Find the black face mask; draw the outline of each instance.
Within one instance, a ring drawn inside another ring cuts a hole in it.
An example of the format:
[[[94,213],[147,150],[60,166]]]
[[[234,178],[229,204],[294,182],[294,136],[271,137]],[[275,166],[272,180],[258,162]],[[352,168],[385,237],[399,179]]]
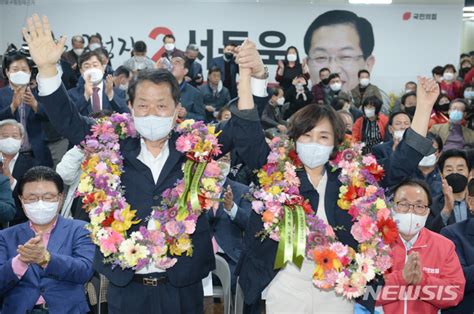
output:
[[[323,79],[321,81],[323,85],[328,85],[329,83],[329,79],[327,78]]]
[[[446,104],[435,104],[434,108],[435,108],[436,111],[441,112],[448,112],[449,110],[449,105],[451,104],[447,103],[444,103]]]
[[[227,61],[231,61],[233,58],[233,53],[227,53],[229,52],[225,53],[224,54],[225,58]]]
[[[408,114],[413,117],[415,113],[416,107],[417,106],[412,106],[414,107],[405,107],[405,110],[404,111]]]
[[[453,193],[459,193],[463,191],[466,187],[468,182],[468,178],[465,176],[461,174],[457,173],[453,173],[445,177],[446,180],[449,186],[451,186],[453,190]]]

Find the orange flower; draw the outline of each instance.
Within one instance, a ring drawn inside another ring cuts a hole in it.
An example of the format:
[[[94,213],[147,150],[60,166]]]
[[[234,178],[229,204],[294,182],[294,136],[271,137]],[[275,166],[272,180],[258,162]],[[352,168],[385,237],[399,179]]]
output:
[[[358,194],[357,188],[353,185],[351,185],[348,187],[348,191],[343,195],[344,200],[351,201],[357,198]]]
[[[262,217],[263,222],[270,223],[274,220],[275,216],[274,215],[271,211],[267,210],[263,212]]]
[[[321,251],[320,251],[316,249],[314,251],[314,259],[316,263],[318,268],[321,267],[323,271],[327,271],[335,269],[335,270],[340,271],[341,267],[342,267],[341,263],[338,258],[336,253],[332,250],[328,248],[325,248]]]

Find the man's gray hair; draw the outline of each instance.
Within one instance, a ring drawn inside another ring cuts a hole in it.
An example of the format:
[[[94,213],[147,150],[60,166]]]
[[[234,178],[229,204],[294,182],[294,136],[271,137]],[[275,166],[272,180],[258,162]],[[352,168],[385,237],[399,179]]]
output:
[[[0,121],[0,130],[3,126],[8,125],[10,125],[18,127],[20,131],[21,136],[23,137],[25,133],[25,130],[22,124],[17,121],[13,119],[8,119]]]

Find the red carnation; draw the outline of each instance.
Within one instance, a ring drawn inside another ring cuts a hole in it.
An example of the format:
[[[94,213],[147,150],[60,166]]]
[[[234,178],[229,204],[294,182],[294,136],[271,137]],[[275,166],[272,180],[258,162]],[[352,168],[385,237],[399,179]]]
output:
[[[302,205],[305,213],[308,214],[313,214],[314,211],[313,210],[311,205],[309,201],[306,200]]]
[[[351,185],[350,187],[349,185],[348,191],[343,195],[344,200],[351,201],[356,199],[357,197],[357,188],[355,186]]]
[[[387,219],[383,218],[377,222],[378,231],[382,233],[383,239],[386,244],[390,244],[395,242],[399,235],[397,226],[395,222],[390,218]]]
[[[303,166],[303,165],[297,154],[297,153],[293,148],[288,154],[288,156],[291,160],[293,164],[296,168],[302,168]]]
[[[378,165],[377,163],[374,163],[367,167],[366,168],[374,177],[377,181],[379,181],[383,178],[384,174],[384,172],[383,168]]]
[[[103,227],[107,227],[111,226],[111,225],[115,219],[114,220],[113,210],[109,215],[101,224]]]

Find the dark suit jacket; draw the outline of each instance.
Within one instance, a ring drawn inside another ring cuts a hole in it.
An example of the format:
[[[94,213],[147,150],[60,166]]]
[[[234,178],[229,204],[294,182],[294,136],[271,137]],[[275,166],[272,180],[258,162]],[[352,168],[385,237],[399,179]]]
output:
[[[18,181],[13,191],[13,197],[15,202],[16,208],[16,213],[14,218],[10,224],[11,226],[25,222],[28,220],[23,210],[23,208],[19,198],[18,191],[18,183],[19,181],[29,169],[39,165],[38,161],[25,154],[20,153],[16,161],[15,165],[13,169],[12,176]]]
[[[47,139],[42,127],[42,122],[47,122],[48,118],[43,110],[41,102],[38,100],[38,111],[36,114],[28,105],[26,108],[27,125],[26,130],[33,154],[40,163],[41,165],[53,167],[53,163],[51,155],[46,143]],[[13,97],[13,91],[8,85],[0,90],[0,120],[13,119],[20,122],[20,116],[18,109],[13,115],[10,107]],[[38,98],[36,90],[32,90],[37,100]]]
[[[67,313],[76,314],[88,313],[88,306],[84,290],[84,285],[93,275],[92,262],[94,251],[94,246],[85,227],[85,223],[75,220],[65,219],[59,216],[55,227],[52,231],[47,248],[52,257],[45,270],[35,264],[31,264],[22,278],[18,279],[12,268],[12,260],[17,254],[17,247],[24,244],[35,235],[28,222],[0,231],[0,297],[4,297],[2,313],[23,314],[32,309],[41,294],[49,306],[49,313]]]
[[[456,252],[459,258],[462,267],[466,281],[463,301],[457,306],[451,309],[443,310],[443,313],[464,314],[470,314],[474,313],[474,217],[471,218],[462,222],[453,224],[442,229],[441,234],[451,240],[456,245]]]
[[[230,66],[231,84],[230,86],[226,86],[229,90],[232,99],[238,96],[237,88],[236,77],[239,72],[239,68],[237,64],[233,61],[230,61]],[[223,56],[219,56],[221,57],[217,57],[213,58],[209,67],[210,68],[211,68],[215,66],[219,68],[220,68],[222,76],[222,81],[224,82],[226,76],[225,65],[226,61],[224,60]]]
[[[204,121],[205,119],[205,110],[203,100],[203,96],[201,92],[190,84],[184,81],[180,86],[181,95],[180,100],[181,105],[187,110],[186,120],[187,119],[201,120]]]
[[[121,152],[124,158],[124,172],[121,178],[122,183],[125,188],[125,196],[133,209],[137,209],[137,218],[142,219],[142,223],[134,226],[130,231],[135,231],[142,225],[147,224],[144,220],[151,212],[153,206],[158,206],[161,201],[161,195],[164,190],[173,186],[178,179],[183,178],[182,165],[186,157],[176,150],[175,145],[178,134],[172,133],[168,142],[170,153],[157,182],[155,183],[150,169],[137,159],[140,149],[140,138],[129,138],[120,142]],[[178,261],[174,267],[166,271],[171,284],[178,287],[186,286],[197,282],[206,277],[211,270],[215,268],[215,260],[212,248],[209,226],[205,215],[201,215],[198,220],[195,232],[191,237],[193,245],[193,253],[192,257],[185,256],[177,257]],[[234,110],[232,119],[228,121],[219,138],[219,143],[223,145],[221,149],[224,155],[232,149],[236,150],[252,165],[253,156],[258,156],[258,151],[254,147],[263,147],[265,142],[259,142],[260,138],[256,138],[252,135],[261,129],[256,109],[243,111]],[[79,143],[89,134],[93,120],[79,114],[76,106],[70,100],[64,87],[62,86],[52,94],[41,98],[51,122],[74,145]],[[118,286],[126,286],[131,280],[135,272],[130,269],[123,270],[119,267],[112,269],[110,265],[103,264],[103,256],[97,249],[94,264],[95,269],[106,276],[112,283]]]
[[[393,152],[393,141],[389,141],[387,142],[381,143],[376,145],[372,147],[372,153],[375,157],[376,158],[378,163],[385,168],[385,165],[387,161],[389,161],[390,157]]]
[[[213,92],[209,84],[204,84],[198,88],[203,96],[203,102],[204,106],[211,105],[218,111],[223,107],[229,103],[230,99],[230,95],[229,90],[225,87],[221,87],[223,89],[214,96]],[[210,122],[215,120],[213,114],[206,111],[206,122]]]
[[[215,237],[218,244],[236,265],[238,261],[243,248],[243,233],[247,225],[251,210],[251,203],[245,196],[249,191],[249,187],[237,182],[227,179],[224,185],[224,192],[228,185],[230,185],[232,189],[234,198],[234,203],[238,206],[238,210],[234,220],[225,212],[223,202],[220,204],[215,216],[212,210],[207,213],[206,215],[211,227],[211,236]]]
[[[188,83],[190,84],[194,87],[198,87],[198,86],[203,84],[203,73],[202,66],[196,59],[190,66],[187,76],[189,76],[192,80]],[[196,82],[200,77],[201,81],[202,82],[198,83]]]
[[[430,212],[426,223],[426,227],[431,230],[439,234],[441,230],[446,226],[443,221],[441,214],[441,212],[445,204],[444,195],[445,194],[441,194],[433,199],[433,202],[430,208]],[[448,226],[456,223],[455,219],[454,210],[448,220]],[[467,215],[468,219],[470,218],[474,218],[474,215],[468,210]]]
[[[12,220],[16,212],[15,203],[12,196],[12,192],[10,188],[10,183],[8,178],[0,174],[0,230],[2,227],[2,225]]]
[[[130,112],[125,100],[122,96],[124,92],[119,89],[114,87],[114,96],[110,102],[105,92],[105,81],[102,90],[102,109],[120,113]],[[77,86],[73,88],[68,91],[69,96],[77,107],[81,115],[88,116],[92,111],[92,95],[87,102],[84,96],[84,81],[80,80]]]

